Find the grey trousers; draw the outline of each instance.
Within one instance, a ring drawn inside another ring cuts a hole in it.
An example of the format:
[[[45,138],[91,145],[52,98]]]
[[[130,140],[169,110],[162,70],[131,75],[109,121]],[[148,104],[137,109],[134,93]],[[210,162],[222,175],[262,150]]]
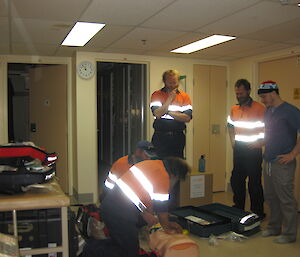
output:
[[[270,218],[267,229],[275,233],[277,233],[287,237],[288,239],[295,240],[297,236],[297,217],[298,213],[297,208],[297,204],[296,200],[294,196],[294,181],[295,175],[296,161],[294,160],[288,164],[282,165],[278,163],[274,162],[264,162],[263,168],[264,176],[264,192],[265,200],[270,208]]]

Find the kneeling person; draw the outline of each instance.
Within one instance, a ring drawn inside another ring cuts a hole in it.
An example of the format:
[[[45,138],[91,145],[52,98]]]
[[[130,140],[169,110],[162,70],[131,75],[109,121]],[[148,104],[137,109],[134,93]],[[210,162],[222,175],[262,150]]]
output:
[[[168,205],[169,199],[169,193],[172,188],[180,179],[184,179],[189,170],[187,163],[179,158],[171,157],[164,160],[147,160],[134,165],[122,176],[116,182],[116,186],[105,197],[101,205],[103,219],[109,230],[112,240],[124,251],[124,257],[134,257],[138,256],[139,247],[138,230],[138,224],[140,213],[151,209],[157,214],[159,221],[165,232],[170,233],[174,232],[181,233],[182,229],[180,225],[174,222],[169,221]]]

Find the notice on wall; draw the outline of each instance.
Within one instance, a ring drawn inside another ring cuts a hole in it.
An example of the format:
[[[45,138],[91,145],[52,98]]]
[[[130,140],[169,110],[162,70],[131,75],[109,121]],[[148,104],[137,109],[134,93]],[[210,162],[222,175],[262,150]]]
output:
[[[294,88],[294,95],[293,93],[294,99],[300,99],[300,88]]]
[[[190,198],[195,198],[204,197],[205,195],[205,176],[203,175],[197,175],[193,176],[190,176]]]

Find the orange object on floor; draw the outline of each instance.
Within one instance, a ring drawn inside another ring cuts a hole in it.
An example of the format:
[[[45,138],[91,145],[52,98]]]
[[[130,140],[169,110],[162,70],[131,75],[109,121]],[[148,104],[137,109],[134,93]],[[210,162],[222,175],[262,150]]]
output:
[[[169,234],[165,233],[161,228],[151,233],[149,237],[150,241],[150,248],[156,251],[163,257],[199,257],[199,248],[196,242],[188,236],[184,234]]]

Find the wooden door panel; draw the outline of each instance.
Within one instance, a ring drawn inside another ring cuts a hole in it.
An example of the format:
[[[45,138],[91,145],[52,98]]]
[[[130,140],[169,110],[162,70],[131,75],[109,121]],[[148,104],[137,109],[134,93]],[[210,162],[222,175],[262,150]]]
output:
[[[30,69],[29,74],[30,87],[29,106],[29,116],[30,124],[35,124],[36,128],[36,132],[30,131],[30,140],[40,147],[44,148],[49,152],[56,152],[58,155],[57,169],[56,173],[60,184],[64,191],[68,193],[68,167],[67,162],[68,158],[67,153],[67,69],[66,65],[50,65],[46,66],[38,66]]]
[[[221,66],[199,65],[194,65],[194,77],[193,100],[194,145],[194,151],[193,166],[194,170],[198,170],[198,165],[199,157],[204,153],[206,157],[206,171],[213,173],[213,191],[225,191],[226,153],[226,132],[225,128],[226,120],[226,68]]]

